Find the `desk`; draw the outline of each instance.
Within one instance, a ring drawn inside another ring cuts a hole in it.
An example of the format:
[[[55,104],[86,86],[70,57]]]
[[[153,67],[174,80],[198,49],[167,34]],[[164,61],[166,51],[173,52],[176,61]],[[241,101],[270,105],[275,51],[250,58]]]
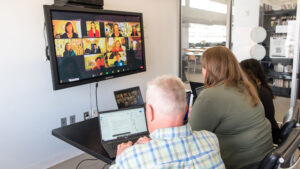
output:
[[[99,128],[99,123],[98,118],[92,118],[94,119],[90,119],[77,123],[67,126],[59,128],[52,130],[52,135],[62,140],[83,151],[109,164],[111,164],[112,163],[114,159],[111,159],[104,149],[101,143],[100,133]]]

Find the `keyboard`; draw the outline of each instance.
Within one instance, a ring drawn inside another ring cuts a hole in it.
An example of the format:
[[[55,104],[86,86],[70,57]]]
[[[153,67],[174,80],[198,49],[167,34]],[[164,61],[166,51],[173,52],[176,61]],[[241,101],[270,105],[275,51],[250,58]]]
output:
[[[113,151],[117,150],[117,146],[122,143],[127,143],[128,141],[132,141],[133,144],[140,138],[138,137],[134,138],[131,138],[127,140],[116,141],[111,143],[109,143],[109,147],[113,150],[115,150]]]

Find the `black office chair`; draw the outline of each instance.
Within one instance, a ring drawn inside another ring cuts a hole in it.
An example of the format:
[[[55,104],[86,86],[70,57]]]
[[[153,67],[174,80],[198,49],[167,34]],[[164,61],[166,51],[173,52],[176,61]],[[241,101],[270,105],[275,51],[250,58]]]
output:
[[[290,121],[289,121],[283,124],[281,128],[280,127],[280,131],[278,139],[279,144],[281,144],[289,135],[291,131],[295,128],[296,128],[297,121],[296,120],[292,120]]]
[[[204,86],[204,83],[194,82],[190,81],[190,86],[192,91],[193,97],[193,103],[194,103],[199,93],[200,93]]]
[[[280,145],[287,137],[288,137],[290,133],[294,128],[299,127],[299,109],[294,107],[293,112],[288,112],[286,116],[284,118],[284,124],[281,126],[279,135],[278,140]]]
[[[294,128],[292,131],[282,144],[275,149],[264,158],[260,165],[258,169],[270,169],[285,168],[290,169],[295,167],[299,162],[299,157],[295,157],[297,151],[299,151],[300,137],[300,128]]]

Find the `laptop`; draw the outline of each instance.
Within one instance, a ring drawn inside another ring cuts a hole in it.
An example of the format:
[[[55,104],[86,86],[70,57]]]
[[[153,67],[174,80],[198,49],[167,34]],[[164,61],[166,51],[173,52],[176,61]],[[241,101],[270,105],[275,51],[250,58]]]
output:
[[[190,86],[194,97],[193,98],[193,103],[194,103],[197,97],[204,88],[204,84],[202,83],[194,82],[190,81]]]
[[[118,144],[125,142],[132,141],[134,144],[141,136],[148,136],[149,134],[147,127],[145,111],[144,105],[142,106],[134,107],[132,108],[115,110],[102,112],[99,115],[100,134],[101,138],[101,142],[104,148],[110,157],[111,158],[116,158],[117,148]]]
[[[114,93],[117,104],[118,105],[118,109],[127,108],[137,106],[144,105],[144,102],[141,93],[140,89],[137,85],[137,87],[130,88],[116,91]]]
[[[188,120],[188,115],[190,106],[192,106],[192,101],[190,101],[194,99],[193,98],[192,91],[188,90],[190,91],[186,91],[186,105],[187,105],[186,109],[186,113],[184,119],[184,124],[187,124]]]

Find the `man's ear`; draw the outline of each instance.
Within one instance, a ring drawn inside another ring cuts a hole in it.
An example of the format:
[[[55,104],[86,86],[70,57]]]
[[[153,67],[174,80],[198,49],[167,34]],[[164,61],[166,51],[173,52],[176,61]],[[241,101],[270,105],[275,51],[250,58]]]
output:
[[[147,104],[146,107],[147,114],[149,119],[148,119],[151,123],[154,119],[154,110],[152,106],[153,105]]]

